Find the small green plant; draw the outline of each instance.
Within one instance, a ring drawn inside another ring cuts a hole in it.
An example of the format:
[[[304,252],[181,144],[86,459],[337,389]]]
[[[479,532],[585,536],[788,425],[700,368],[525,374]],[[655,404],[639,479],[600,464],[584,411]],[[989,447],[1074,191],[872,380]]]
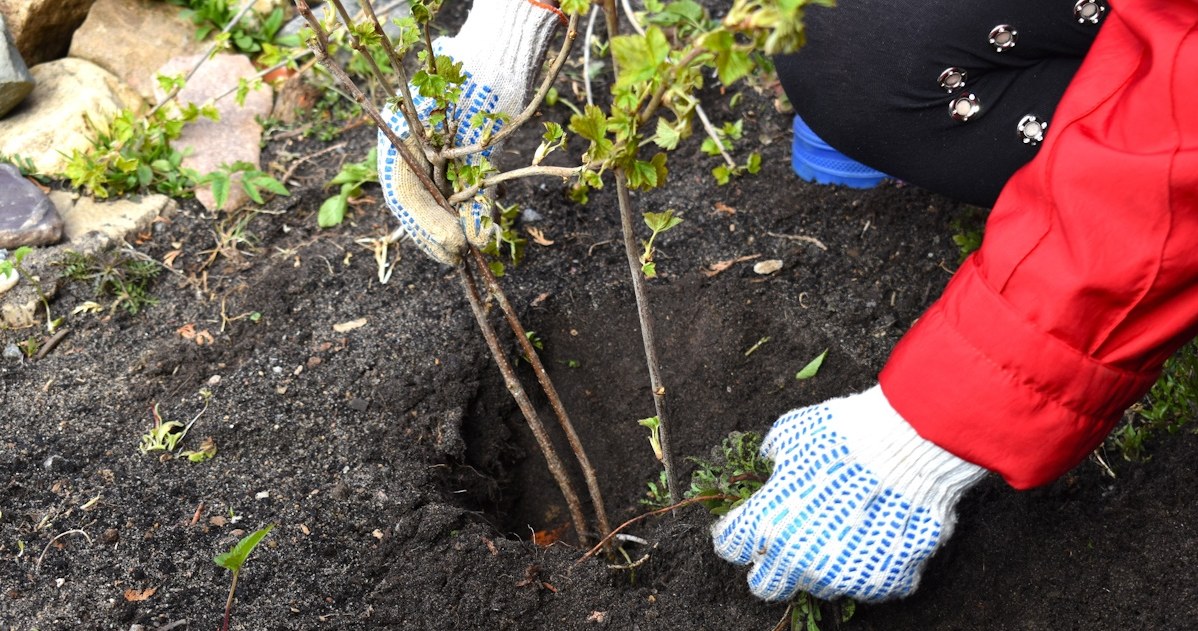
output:
[[[267,52],[280,46],[295,47],[301,43],[296,35],[279,37],[279,33],[285,22],[285,12],[279,6],[264,14],[251,9],[225,33],[225,27],[236,17],[240,3],[230,4],[229,0],[168,0],[172,4],[185,7],[184,16],[192,20],[197,27],[195,35],[198,41],[213,36],[222,48],[231,48],[240,53],[251,55]]]
[[[10,257],[0,261],[0,277],[10,276],[14,273],[32,285],[42,304],[47,316],[47,329],[48,333],[54,333],[63,322],[64,318],[53,318],[48,299],[39,278],[31,273],[23,264],[24,259],[32,252],[32,248],[28,246],[21,246],[11,252]],[[34,353],[27,353],[30,357]]]
[[[492,272],[497,277],[503,277],[506,272],[506,265],[499,259],[506,255],[512,266],[517,266],[523,258],[527,240],[521,236],[515,226],[516,220],[521,216],[521,211],[518,205],[505,206],[497,204],[499,210],[498,217],[498,227],[492,240],[482,249],[483,253],[494,257],[488,262]],[[490,217],[484,215],[483,220],[484,224],[492,221]]]
[[[98,122],[88,117],[87,124],[91,131],[90,147],[87,151],[73,150],[65,167],[64,174],[74,188],[80,188],[99,199],[144,190],[152,190],[174,197],[188,196],[195,185],[197,174],[181,166],[185,154],[171,147],[171,142],[179,137],[185,125],[202,116],[214,120],[220,117],[214,105],[199,106],[188,104],[182,107],[157,109],[146,117],[142,117],[127,109],[119,111],[110,121]]]
[[[325,188],[340,185],[340,190],[338,194],[325,200],[320,207],[318,215],[318,224],[322,229],[338,225],[343,221],[348,208],[350,199],[361,195],[361,187],[365,184],[371,182],[378,182],[377,168],[376,149],[372,148],[363,161],[346,163],[332,180],[326,184]]]
[[[790,602],[787,614],[791,631],[820,631],[819,623],[823,621],[825,617],[833,616],[839,629],[839,624],[849,621],[855,613],[856,602],[850,599],[843,599],[833,602],[825,602],[806,592],[798,592]]]
[[[765,484],[772,472],[773,463],[760,454],[762,438],[760,434],[749,432],[733,432],[722,441],[721,445],[713,449],[711,459],[687,458],[697,467],[692,476],[690,487],[684,495],[688,498],[714,496],[719,498],[702,502],[713,515],[724,515],[744,502]]]
[[[145,454],[156,452],[173,452],[184,436],[184,423],[177,421],[164,421],[160,413],[157,402],[152,409],[154,424],[148,433],[142,435],[139,450]]]
[[[203,402],[203,408],[185,425],[181,422],[165,420],[159,409],[159,404],[155,403],[151,411],[154,423],[148,433],[142,435],[139,450],[145,454],[162,451],[165,455],[174,452],[198,420],[207,410],[211,397],[211,392],[206,389],[202,389],[199,394]],[[184,452],[191,462],[201,462],[215,455],[216,451],[215,443],[207,438],[201,445],[199,452]],[[191,456],[196,453],[202,453],[205,455],[194,458]]]
[[[1145,461],[1149,459],[1145,442],[1163,432],[1171,434],[1179,432],[1193,422],[1198,415],[1198,339],[1184,346],[1165,363],[1162,373],[1145,398],[1130,409],[1128,419],[1112,433],[1109,439],[1127,461]]]
[[[676,216],[673,210],[667,210],[663,212],[646,212],[643,216],[644,222],[652,231],[649,239],[642,242],[643,251],[640,256],[641,270],[646,278],[653,278],[657,275],[654,257],[656,253],[654,242],[658,235],[667,231],[682,223],[682,218]]]
[[[271,524],[250,534],[243,538],[230,550],[214,557],[213,561],[219,566],[228,570],[232,573],[231,583],[225,609],[221,631],[228,631],[231,618],[231,612],[239,576],[245,562],[254,549],[270,532],[275,525]]]
[[[272,176],[259,170],[254,164],[243,161],[237,161],[231,164],[222,164],[218,169],[199,178],[196,183],[200,185],[210,185],[216,208],[224,210],[231,189],[234,183],[238,183],[254,203],[262,206],[266,201],[262,194],[263,190],[277,195],[286,196],[291,195],[286,187]]]
[[[22,176],[32,178],[40,182],[45,183],[49,182],[51,178],[45,175],[40,173],[31,158],[18,154],[5,155],[0,153],[0,163],[6,163],[16,167]]]
[[[981,247],[987,213],[981,209],[974,207],[967,207],[965,211],[955,216],[950,222],[950,227],[954,232],[952,239],[959,252],[959,262],[963,262],[969,255]]]
[[[122,306],[130,315],[135,315],[143,309],[157,303],[157,299],[149,295],[150,286],[161,271],[161,266],[154,260],[133,255],[124,250],[112,250],[95,254],[83,254],[69,250],[61,264],[64,276],[70,280],[89,283],[96,298],[111,298],[110,311]]]

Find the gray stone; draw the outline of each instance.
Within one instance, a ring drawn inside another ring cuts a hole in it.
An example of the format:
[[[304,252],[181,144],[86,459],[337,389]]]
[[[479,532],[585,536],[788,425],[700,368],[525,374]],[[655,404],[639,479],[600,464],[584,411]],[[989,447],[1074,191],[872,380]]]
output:
[[[75,150],[88,150],[91,133],[87,125],[88,117],[98,122],[106,120],[122,108],[139,108],[142,104],[140,97],[113,74],[86,60],[65,58],[30,68],[37,85],[22,106],[0,121],[0,154],[29,157],[40,173],[59,174],[65,167],[67,157]]]
[[[186,153],[190,149],[191,153],[184,158],[183,166],[204,174],[218,170],[222,165],[243,161],[259,167],[262,128],[258,120],[269,115],[273,101],[273,93],[269,86],[264,85],[248,94],[241,107],[233,97],[227,97],[214,102],[221,116],[219,121],[202,118],[185,126],[179,138],[173,142],[173,147]],[[223,95],[238,85],[238,79],[254,77],[255,71],[249,60],[242,55],[220,54],[202,64],[177,97],[182,102],[203,103]],[[171,75],[187,71],[194,67],[200,56],[177,57],[159,70],[159,74]],[[235,209],[249,201],[240,185],[235,182],[223,208]],[[210,187],[204,186],[196,190],[197,200],[210,210],[217,210]]]
[[[15,45],[9,32],[2,14],[0,14],[0,36],[3,40],[0,44],[0,119],[18,104],[33,90],[34,80]]]
[[[0,0],[0,12],[7,20],[15,43],[26,63],[31,66],[60,58],[66,54],[74,31],[82,24],[94,0]]]
[[[25,245],[35,246],[55,243],[61,238],[63,223],[50,199],[37,187],[24,178],[16,168],[7,164],[0,163],[0,248],[14,248]]]
[[[73,245],[91,233],[100,233],[106,241],[121,241],[137,233],[148,230],[158,217],[171,217],[177,209],[177,203],[167,196],[158,194],[103,202],[85,196],[72,203],[69,195],[60,194],[51,196],[65,220],[64,233]]]
[[[157,0],[96,0],[84,23],[75,33],[70,46],[70,56],[89,60],[116,75],[147,99],[153,98],[156,80],[151,71],[162,66],[173,57],[201,53],[207,45],[195,39],[195,24],[182,16],[180,8]]]
[[[17,344],[10,342],[3,348],[3,358],[7,360],[19,360],[24,356]]]

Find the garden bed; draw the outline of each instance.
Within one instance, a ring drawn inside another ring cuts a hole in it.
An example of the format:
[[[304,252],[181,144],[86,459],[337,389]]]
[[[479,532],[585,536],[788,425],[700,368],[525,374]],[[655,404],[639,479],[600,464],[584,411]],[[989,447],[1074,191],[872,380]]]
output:
[[[583,552],[569,537],[537,546],[532,533],[565,531],[566,509],[487,352],[452,272],[427,260],[408,243],[388,284],[381,284],[372,254],[355,240],[384,234],[395,226],[375,186],[342,227],[319,232],[315,216],[327,182],[345,161],[359,161],[374,141],[372,130],[359,126],[335,141],[347,143],[296,168],[292,197],[276,199],[247,226],[256,243],[198,273],[213,246],[212,219],[192,200],[136,246],[157,260],[181,250],[152,290],[159,302],[140,314],[72,315],[63,342],[39,361],[4,360],[0,372],[0,629],[218,628],[230,577],[211,560],[247,532],[272,522],[278,526],[245,565],[234,608],[234,629],[773,629],[786,606],[759,602],[748,593],[743,570],[716,558],[707,533],[713,519],[697,506],[631,528],[647,545],[629,552],[650,557],[634,571],[608,569],[602,558],[574,565]],[[704,456],[733,430],[764,432],[783,411],[871,386],[892,345],[940,292],[959,260],[949,223],[967,209],[916,188],[889,183],[863,192],[803,183],[789,169],[790,118],[773,110],[770,96],[748,92],[733,113],[709,95],[721,117],[744,117],[746,140],[762,144],[763,172],[717,187],[694,138],[670,157],[670,184],[637,200],[642,210],[675,209],[686,221],[659,240],[658,278],[649,284],[678,455]],[[964,500],[956,536],[933,560],[917,596],[897,603],[860,607],[845,629],[1062,629],[1185,628],[1198,618],[1198,598],[1184,586],[1198,557],[1198,473],[1192,463],[1198,440],[1187,433],[1151,446],[1152,460],[1134,466],[1111,457],[1116,479],[1088,461],[1048,488],[1019,494],[990,478]],[[507,186],[503,200],[533,211],[549,245],[529,244],[527,258],[502,283],[544,345],[543,355],[594,463],[615,523],[644,511],[639,501],[659,470],[638,419],[654,414],[612,189],[595,192],[586,207],[570,203],[558,181],[523,181]],[[137,449],[157,407],[168,420],[195,421],[185,448],[211,436],[219,452],[210,462],[162,461]],[[330,145],[294,137],[270,141],[265,152],[281,169]],[[54,304],[60,314],[93,297],[82,284],[67,285]],[[794,373],[827,348],[828,357],[816,378],[797,382]],[[531,152],[537,139],[518,135],[507,152]],[[782,259],[781,271],[759,276],[754,262]],[[0,331],[0,347],[35,333]],[[712,274],[718,263],[758,255]]]

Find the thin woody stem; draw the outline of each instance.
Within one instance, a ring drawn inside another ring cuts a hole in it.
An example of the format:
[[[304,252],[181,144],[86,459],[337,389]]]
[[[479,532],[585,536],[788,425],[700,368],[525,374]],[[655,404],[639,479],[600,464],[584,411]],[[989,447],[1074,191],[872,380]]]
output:
[[[677,503],[682,499],[669,438],[672,427],[667,418],[665,396],[667,392],[660,375],[660,363],[657,356],[653,317],[649,306],[645,283],[637,251],[638,243],[633,229],[632,206],[627,185],[626,174],[622,168],[616,167],[614,171],[624,244],[631,275],[654,405],[659,424],[659,439],[668,490],[671,501]],[[616,0],[603,0],[609,41],[618,35],[618,17]],[[610,57],[614,74],[618,76],[618,68],[614,53]],[[660,95],[655,100],[660,102]]]
[[[408,78],[402,59],[399,58],[384,29],[377,17],[371,2],[365,2],[361,4],[362,9],[372,22],[376,33],[380,37],[383,44],[383,48],[397,77],[401,99],[398,105],[413,135],[423,140],[425,136],[425,130],[414,109],[414,102],[410,91]]]
[[[545,97],[553,85],[571,50],[572,44],[577,35],[576,28],[578,19],[578,15],[572,15],[567,26],[567,32],[561,48],[552,62],[540,87],[533,98],[521,113],[515,117],[489,138],[481,142],[459,147],[447,148],[441,152],[441,156],[446,159],[454,159],[480,152],[512,134],[532,117],[540,107]]]
[[[350,37],[351,43],[354,49],[358,51],[363,58],[367,60],[372,73],[383,88],[389,98],[394,98],[396,94],[389,84],[385,76],[382,71],[378,66],[372,54],[367,50],[365,45],[355,33],[351,27],[353,23],[352,19],[342,4],[341,0],[331,0],[337,10]]]
[[[212,43],[184,78],[182,82],[174,86],[146,115],[147,119],[159,110],[168,102],[178,95],[184,85],[191,79],[201,66],[212,57],[219,45],[219,41]],[[253,5],[252,0],[245,0],[230,22],[222,29],[221,34],[228,33],[237,24]]]
[[[609,544],[611,539],[628,527],[646,518],[660,515],[703,501],[736,499],[733,495],[715,495],[698,496],[675,502],[672,505],[635,516],[608,533],[604,538],[581,557],[575,561],[574,566],[579,565],[596,554],[600,549]]]
[[[659,440],[662,453],[662,460],[671,501],[676,502],[680,499],[679,485],[670,440],[672,425],[668,422],[665,396],[667,392],[660,375],[660,362],[657,355],[653,316],[649,304],[645,284],[637,251],[637,240],[633,228],[631,203],[623,169],[617,168],[615,174],[623,237],[633,285],[645,356],[650,378],[650,382],[656,415],[659,421]]]
[[[585,545],[589,540],[580,501],[550,440],[544,426],[499,343],[495,331],[488,321],[477,285],[468,267],[463,265],[459,267],[460,278],[474,315],[505,382],[507,388],[523,414],[546,460],[548,468],[566,500],[578,540]],[[488,269],[484,261],[479,265],[483,269]],[[527,342],[526,336],[518,336],[522,341]]]
[[[483,189],[505,181],[527,177],[546,176],[569,178],[577,175],[584,170],[586,166],[569,167],[543,166],[537,165],[512,170],[496,174],[485,178],[481,183],[473,185],[454,194],[449,199],[450,204],[456,204],[470,199]]]
[[[512,395],[524,415],[546,458],[549,468],[565,498],[580,542],[587,542],[586,524],[578,497],[569,481],[536,413],[501,348],[493,329],[486,320],[476,284],[467,266],[459,268],[463,286],[484,337]],[[406,147],[344,70],[329,57],[327,34],[315,18],[304,0],[295,0],[297,7],[311,25],[316,36],[313,49],[318,59],[349,92],[398,151],[405,162],[437,204],[450,214],[457,217],[449,202],[431,179],[419,159]],[[556,412],[560,409],[559,420],[567,430],[568,438],[583,469],[602,530],[606,532],[609,528],[603,503],[592,468],[575,435],[555,390],[545,374],[543,386]],[[499,300],[515,336],[523,343],[528,343],[527,335],[481,254],[473,247],[477,265],[487,280],[490,291]],[[549,86],[561,65],[556,63],[545,83]],[[530,344],[525,353],[531,358],[537,358]]]
[[[548,399],[573,451],[582,471],[597,519],[600,536],[606,535],[610,531],[610,527],[597,477],[579,437],[543,364],[526,331],[506,297],[480,251],[476,247],[471,247],[471,253],[479,269],[489,290],[499,303],[510,327],[532,367],[537,379]]]
[[[383,134],[391,143],[437,204],[456,217],[446,198],[433,182],[424,167],[423,156],[417,158],[383,118],[377,109],[341,67],[329,57],[327,34],[313,14],[305,0],[295,0],[296,7],[313,28],[315,35],[315,46],[313,50],[318,60],[350,94],[354,101],[359,104]]]

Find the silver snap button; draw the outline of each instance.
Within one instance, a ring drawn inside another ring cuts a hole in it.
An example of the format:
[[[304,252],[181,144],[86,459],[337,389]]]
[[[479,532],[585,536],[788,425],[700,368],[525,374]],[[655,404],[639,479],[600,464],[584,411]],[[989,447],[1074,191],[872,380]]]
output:
[[[1100,21],[1102,14],[1107,8],[1095,0],[1080,0],[1074,5],[1073,14],[1078,23],[1083,23],[1096,24]]]
[[[950,115],[953,120],[960,122],[965,122],[969,120],[979,112],[981,108],[981,103],[975,94],[969,93],[955,98],[949,103]]]
[[[1003,52],[1015,46],[1017,38],[1017,31],[1007,24],[1002,24],[994,27],[990,32],[988,42],[995,48],[996,52]]]
[[[1023,117],[1019,122],[1017,126],[1018,134],[1024,144],[1036,145],[1043,141],[1048,124],[1037,117],[1029,114]]]
[[[967,78],[967,72],[961,68],[951,67],[944,70],[939,76],[938,80],[940,87],[950,93],[957,89],[965,87]]]

